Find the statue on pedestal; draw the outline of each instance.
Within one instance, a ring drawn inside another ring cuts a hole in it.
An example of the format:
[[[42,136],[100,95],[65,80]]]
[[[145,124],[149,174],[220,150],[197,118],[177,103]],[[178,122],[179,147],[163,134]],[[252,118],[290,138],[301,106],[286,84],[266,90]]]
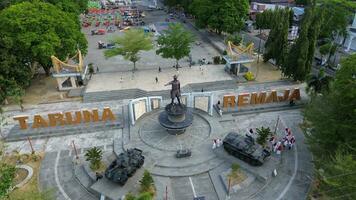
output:
[[[171,104],[174,104],[174,99],[177,98],[179,106],[180,104],[181,106],[180,97],[181,96],[180,83],[178,79],[177,80],[177,75],[174,75],[173,78],[173,80],[166,84],[165,85],[165,86],[170,85],[172,85],[171,92],[170,90],[171,98]]]
[[[191,125],[193,120],[193,116],[192,109],[187,107],[184,103],[181,103],[180,98],[181,96],[180,83],[177,78],[177,75],[173,75],[173,80],[166,84],[165,85],[165,86],[169,85],[173,85],[170,87],[172,87],[170,92],[171,98],[171,103],[165,106],[165,111],[160,113],[159,117],[159,121],[162,126],[166,129],[168,133],[174,135],[178,135],[184,133],[187,127]],[[178,102],[179,103],[174,103],[176,97]]]

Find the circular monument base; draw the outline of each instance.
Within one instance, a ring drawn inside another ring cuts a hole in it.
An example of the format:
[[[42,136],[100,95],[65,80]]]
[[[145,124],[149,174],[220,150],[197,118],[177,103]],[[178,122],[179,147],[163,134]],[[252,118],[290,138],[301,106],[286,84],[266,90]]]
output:
[[[192,124],[193,120],[193,116],[192,109],[185,106],[181,104],[182,105],[174,104],[170,104],[168,105],[167,105],[164,112],[160,113],[159,118],[159,123],[166,129],[169,134],[175,135],[179,135],[184,133],[187,127],[188,127]]]

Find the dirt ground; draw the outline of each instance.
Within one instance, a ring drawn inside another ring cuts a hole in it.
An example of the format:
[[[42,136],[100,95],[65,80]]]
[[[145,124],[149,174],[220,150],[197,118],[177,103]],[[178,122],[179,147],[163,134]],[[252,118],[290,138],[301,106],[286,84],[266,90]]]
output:
[[[23,98],[25,108],[29,106],[30,105],[35,105],[45,103],[50,103],[64,101],[77,101],[82,99],[80,98],[68,98],[66,94],[68,93],[66,92],[59,92],[57,89],[57,84],[55,79],[51,76],[46,76],[43,74],[39,75],[38,75],[31,81],[31,85],[25,90],[25,94]],[[8,103],[7,107],[14,107],[15,109],[19,109],[20,107],[10,100]]]
[[[258,64],[257,63],[257,57],[253,63],[247,64],[248,67],[250,67],[250,71],[252,72],[256,79],[254,80],[257,82],[265,82],[281,80],[283,78],[280,70],[275,66],[268,62],[264,63],[263,60],[264,59],[260,57],[260,60]]]

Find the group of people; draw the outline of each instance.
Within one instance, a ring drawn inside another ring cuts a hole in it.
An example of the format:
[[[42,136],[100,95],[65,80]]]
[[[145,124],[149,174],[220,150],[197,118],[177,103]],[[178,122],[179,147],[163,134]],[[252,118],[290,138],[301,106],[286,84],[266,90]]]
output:
[[[296,141],[296,140],[293,134],[292,133],[290,128],[285,128],[285,134],[283,138],[279,140],[278,140],[276,136],[272,136],[270,140],[272,147],[273,151],[277,154],[279,155],[285,149],[292,149]]]
[[[213,144],[212,149],[214,149],[220,147],[222,145],[222,141],[219,137],[218,139],[213,139]]]

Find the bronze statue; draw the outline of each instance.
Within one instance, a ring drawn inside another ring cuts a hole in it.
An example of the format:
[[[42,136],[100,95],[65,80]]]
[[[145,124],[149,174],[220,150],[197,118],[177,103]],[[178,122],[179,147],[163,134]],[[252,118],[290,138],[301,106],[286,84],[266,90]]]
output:
[[[174,99],[177,98],[179,106],[181,104],[180,101],[181,92],[180,89],[180,83],[178,79],[177,80],[177,75],[174,75],[173,78],[173,80],[166,84],[165,85],[165,86],[170,85],[172,85],[172,88],[170,92],[171,94],[171,104],[174,104]]]

